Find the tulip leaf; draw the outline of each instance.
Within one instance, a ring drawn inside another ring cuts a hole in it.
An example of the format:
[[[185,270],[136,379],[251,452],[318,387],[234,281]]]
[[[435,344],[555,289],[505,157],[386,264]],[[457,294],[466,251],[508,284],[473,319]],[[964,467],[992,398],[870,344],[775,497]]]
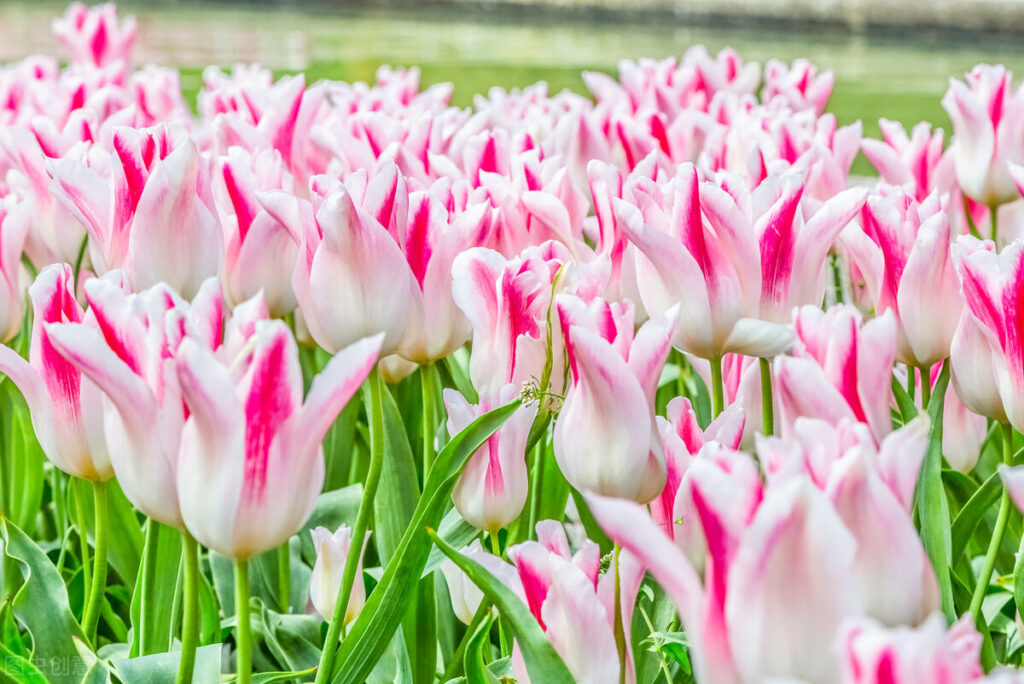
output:
[[[419,492],[419,486],[415,462],[400,412],[391,392],[385,390],[382,394],[383,424],[383,465],[378,490],[374,499],[374,541],[382,565],[386,565],[398,546],[414,513]]]
[[[487,668],[485,651],[489,651],[490,642],[489,637],[493,618],[489,614],[469,638],[464,657],[464,671],[467,682],[479,682],[485,684],[499,684],[499,679]]]
[[[0,428],[7,439],[4,457],[0,462],[0,509],[10,520],[27,534],[31,536],[34,532],[37,514],[42,505],[45,458],[35,436],[29,412],[24,399],[12,382],[2,382],[0,386]]]
[[[133,658],[114,659],[110,661],[116,675],[121,681],[136,684],[174,684],[180,661],[181,654],[178,650]],[[193,677],[193,682],[218,682],[220,677],[222,644],[213,644],[197,648]]]
[[[918,410],[913,400],[894,374],[892,377],[892,390],[903,424],[907,423],[917,416]]]
[[[438,535],[450,545],[456,548],[461,548],[472,542],[479,534],[479,530],[463,519],[453,506],[444,517],[437,530]],[[436,546],[431,548],[429,557],[421,577],[425,578],[434,572],[441,564],[446,557]]]
[[[978,524],[999,498],[1002,492],[1002,485],[997,471],[986,479],[959,511],[952,523],[951,536],[951,559],[954,565],[964,552],[970,539],[977,529]]]
[[[131,601],[130,617],[133,629],[132,633],[131,656],[144,656],[167,651],[172,642],[173,624],[168,618],[172,613],[181,565],[181,547],[180,532],[151,520],[147,524],[141,565]]]
[[[562,682],[569,684],[575,680],[546,637],[540,625],[520,598],[476,561],[448,545],[435,534],[430,532],[435,544],[452,560],[498,609],[502,616],[503,623],[511,627],[522,653],[523,660],[531,680],[555,684]],[[467,681],[472,681],[467,675]]]
[[[915,506],[923,544],[937,578],[940,591],[942,611],[949,622],[953,622],[955,618],[950,572],[952,553],[952,545],[948,502],[942,479],[942,455],[943,407],[946,390],[949,380],[949,363],[945,363],[932,391],[932,399],[928,408],[930,423],[929,440],[926,454],[919,473],[915,494]]]
[[[369,596],[363,610],[353,623],[337,655],[333,681],[339,684],[355,684],[364,680],[388,645],[411,601],[410,589],[418,582],[428,558],[432,544],[425,528],[437,526],[450,499],[452,490],[468,459],[512,414],[520,404],[518,400],[480,416],[455,437],[438,453],[415,511],[413,518],[377,586]]]
[[[262,601],[254,600],[253,603],[257,619],[253,620],[254,633],[259,634],[268,652],[283,670],[298,671],[316,667],[320,656],[321,629],[322,621],[319,616],[300,614],[280,614],[268,609]]]
[[[75,638],[84,642],[84,636],[71,611],[65,585],[57,569],[41,549],[10,521],[0,518],[0,537],[2,537],[4,554],[19,566],[23,582],[10,600],[14,618],[28,631],[32,641],[31,661],[38,665],[51,683],[71,682],[78,684],[85,669],[74,643]]]

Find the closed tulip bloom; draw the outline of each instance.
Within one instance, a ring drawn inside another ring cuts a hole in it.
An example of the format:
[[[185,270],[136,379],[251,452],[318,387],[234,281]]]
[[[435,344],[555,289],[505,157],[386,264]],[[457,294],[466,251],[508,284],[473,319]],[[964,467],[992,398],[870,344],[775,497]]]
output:
[[[493,534],[512,523],[519,515],[526,500],[528,489],[528,474],[526,464],[526,449],[531,427],[537,412],[536,403],[528,406],[521,406],[485,444],[471,456],[453,489],[452,499],[460,515],[472,525]],[[484,413],[514,400],[519,391],[518,387],[508,383],[496,397],[483,397],[477,406],[470,405],[460,393],[451,389],[444,389],[444,400],[448,415],[447,427],[450,434],[455,435]]]
[[[281,223],[262,207],[257,197],[260,193],[275,190],[291,190],[292,180],[277,152],[272,150],[251,153],[239,147],[231,147],[226,155],[217,159],[214,166],[213,195],[224,231],[225,263],[221,274],[226,296],[231,306],[249,299],[261,291],[271,315],[280,317],[294,310],[297,304],[291,283],[301,236],[291,233],[291,226]]]
[[[572,379],[554,429],[553,442],[556,459],[567,480],[578,490],[625,498],[645,503],[659,495],[665,485],[666,469],[660,443],[655,439],[654,414],[654,392],[670,348],[675,320],[650,320],[633,335],[632,310],[597,299],[588,307],[580,298],[564,295],[556,302],[565,338]]]
[[[407,216],[396,207],[399,200],[406,201],[404,181],[392,164],[372,179],[353,177],[345,185],[320,176],[313,179],[313,211],[301,210],[302,222],[298,229],[304,240],[292,281],[298,304],[311,336],[318,344],[333,353],[361,338],[381,332],[385,333],[381,355],[400,352],[419,335],[423,322],[423,295],[400,246]]]
[[[1021,163],[1024,159],[1024,92],[1011,90],[1012,75],[1005,67],[979,64],[966,77],[966,82],[950,78],[950,86],[941,103],[952,120],[954,133],[951,147],[958,181],[964,193],[975,200],[989,206],[995,206],[1018,199],[1019,195],[1009,173],[1008,162]]]
[[[316,553],[316,558],[310,579],[309,595],[314,608],[323,620],[330,621],[334,615],[335,607],[352,541],[352,530],[343,523],[334,533],[322,526],[314,528],[311,533]],[[344,624],[348,624],[357,617],[365,602],[366,594],[362,568],[363,555],[365,544],[359,555],[359,562],[344,618]],[[369,530],[365,538],[369,538]]]
[[[71,267],[65,264],[45,267],[29,289],[34,311],[29,360],[25,360],[9,347],[0,344],[0,371],[9,377],[22,393],[29,408],[35,435],[48,459],[61,470],[73,476],[94,481],[104,481],[113,476],[103,425],[102,395],[99,389],[59,352],[53,341],[48,325],[56,323],[81,323],[87,316],[74,297],[74,279]]]
[[[22,278],[21,256],[31,227],[32,205],[12,193],[0,199],[0,280],[0,338],[0,342],[6,342],[15,336],[22,327],[24,316],[24,288]]]
[[[922,122],[914,126],[909,135],[900,122],[883,118],[878,121],[883,140],[862,139],[862,152],[878,171],[882,179],[887,183],[902,187],[918,202],[922,202],[936,189],[945,191],[949,185],[956,185],[952,175],[952,156],[944,154],[944,134],[941,128],[933,130],[930,123]]]
[[[219,273],[224,255],[222,232],[214,210],[206,168],[196,144],[181,126],[160,124],[149,129],[117,128],[113,134],[113,152],[105,163],[109,168],[109,176],[82,162],[68,157],[52,162],[50,169],[54,179],[51,190],[79,220],[89,233],[91,262],[97,273],[123,268],[136,292],[163,281],[187,300],[195,296],[204,280]]]
[[[483,598],[483,593],[451,560],[446,558],[441,564],[440,569],[445,579],[455,616],[466,625],[470,624]],[[487,554],[483,550],[479,539],[474,539],[469,545],[462,548],[459,552],[477,559]]]
[[[223,304],[218,279],[210,278],[190,304],[164,284],[136,294],[127,293],[125,283],[116,281],[117,272],[87,282],[84,288],[89,307],[90,324],[51,324],[47,329],[55,347],[65,359],[100,388],[105,396],[99,404],[112,464],[122,490],[135,507],[158,522],[181,529],[182,523],[176,487],[180,438],[186,414],[173,361],[184,336],[194,337],[209,349],[222,347],[222,335],[232,339],[231,331],[241,326],[251,328],[253,318],[266,318],[266,310],[260,301],[239,308],[223,334]]]
[[[182,518],[188,531],[205,546],[233,559],[246,559],[282,544],[304,524],[311,513],[323,483],[324,471],[321,441],[333,421],[377,361],[383,335],[363,339],[338,352],[314,381],[304,402],[302,396],[303,385],[295,341],[285,323],[278,321],[257,322],[252,340],[227,367],[197,341],[185,339],[175,360],[182,393],[191,414],[183,429],[177,479]]]
[[[1024,274],[1024,242],[1016,241],[1007,246],[998,254],[984,247],[976,238],[965,236],[958,240],[955,249],[966,305],[978,324],[977,330],[987,343],[987,349],[983,346],[980,338],[970,330],[965,331],[964,346],[958,355],[959,368],[954,363],[953,370],[980,369],[979,377],[972,379],[957,372],[958,382],[973,383],[983,395],[987,377],[983,363],[985,355],[990,355],[992,375],[1006,418],[1015,429],[1024,429],[1024,335],[1019,322],[1024,306],[1024,294],[1019,287]]]
[[[843,233],[844,244],[866,280],[869,295],[877,313],[891,310],[896,318],[898,337],[896,360],[916,367],[929,367],[949,356],[952,339],[958,323],[963,302],[951,252],[951,231],[949,219],[942,207],[938,193],[933,193],[920,203],[896,188],[888,188],[869,197],[862,213],[862,230],[852,228]]]
[[[833,91],[834,77],[832,71],[825,71],[819,74],[816,67],[806,59],[796,59],[791,66],[777,60],[768,60],[764,70],[764,85],[762,93],[763,102],[770,103],[777,98],[796,111],[810,109],[819,117],[823,112]]]

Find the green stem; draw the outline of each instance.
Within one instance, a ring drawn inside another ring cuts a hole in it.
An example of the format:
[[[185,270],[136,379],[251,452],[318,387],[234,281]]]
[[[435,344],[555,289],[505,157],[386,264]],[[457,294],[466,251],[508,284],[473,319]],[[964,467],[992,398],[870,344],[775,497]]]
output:
[[[613,553],[614,575],[614,634],[620,670],[619,683],[624,684],[626,680],[626,644],[621,603],[620,549],[619,545],[615,544]]]
[[[501,651],[501,657],[505,657],[511,654],[512,649],[510,639],[505,629],[504,623],[499,615],[497,619],[499,635],[499,643]],[[489,532],[491,550],[493,555],[500,560],[501,556],[500,542],[496,532],[492,534]]]
[[[532,467],[530,487],[530,505],[526,537],[532,537],[540,515],[541,495],[541,489],[543,481],[544,459],[546,452],[546,440],[543,436],[534,447],[534,455]]]
[[[978,623],[982,606],[994,569],[997,553],[1004,534],[1012,504],[1008,491],[1004,486],[995,525],[981,572],[978,578],[970,606],[970,612],[976,624]],[[1010,465],[1012,461],[1012,446],[1013,428],[1007,423],[1003,423],[1001,427],[1003,440],[1003,463]]]
[[[462,670],[464,659],[464,654],[468,644],[472,636],[489,613],[491,604],[485,597],[481,601],[457,648],[453,654],[445,671],[439,681],[442,682],[447,682],[457,677]]]
[[[970,209],[969,201],[966,194],[962,194],[963,209],[970,233],[974,236],[980,239],[981,238],[980,233],[973,219]]]
[[[290,612],[290,592],[291,588],[290,563],[290,551],[289,542],[285,541],[276,551],[277,573],[277,583],[278,601],[281,612],[286,614]]]
[[[712,419],[720,415],[724,407],[724,392],[722,372],[722,358],[719,354],[710,360],[711,369],[712,399]]]
[[[422,400],[422,446],[423,452],[422,475],[424,483],[426,481],[435,456],[434,451],[434,440],[436,433],[436,390],[435,369],[432,363],[420,367],[421,392]]]
[[[842,284],[842,280],[841,267],[839,259],[834,253],[831,257],[831,261],[833,280],[834,296],[836,304],[842,304],[844,300]]]
[[[182,648],[176,680],[177,684],[188,684],[192,682],[198,638],[200,612],[199,607],[199,554],[198,543],[188,531],[182,530],[181,534],[184,560],[183,593],[183,617],[181,635]]]
[[[762,431],[765,436],[771,436],[774,432],[774,413],[772,379],[769,359],[759,358],[760,367],[762,404],[762,414],[763,418],[762,427]]]
[[[143,612],[153,605],[152,598],[156,585],[156,568],[158,553],[158,539],[157,522],[149,518],[146,527],[143,550],[143,556],[140,570],[141,594],[143,598],[141,603]],[[156,645],[150,643],[151,635],[149,629],[141,628],[138,635],[139,656],[151,655],[166,649],[164,647],[158,651]],[[140,622],[143,626],[147,625],[148,621],[143,616]]]
[[[83,615],[82,628],[88,642],[96,647],[96,631],[106,587],[107,567],[108,508],[107,487],[105,482],[95,481],[93,485],[95,516],[94,552],[92,579],[88,600]]]
[[[998,250],[998,236],[997,215],[998,205],[989,205],[990,219],[990,239],[996,243]]]
[[[249,568],[247,559],[235,560],[234,569],[236,620],[235,638],[237,651],[236,656],[236,684],[250,684],[251,680],[252,640],[250,610],[250,602]]]
[[[83,604],[82,612],[84,625],[84,617],[89,604],[90,594],[92,583],[92,570],[89,547],[82,488],[84,481],[72,477],[68,483],[67,494],[74,497],[74,507],[80,547],[80,565],[82,570],[83,584]]]
[[[383,462],[383,420],[382,393],[384,389],[378,368],[375,366],[368,378],[368,386],[370,397],[370,463],[353,533],[351,546],[345,564],[343,576],[315,678],[315,684],[325,684],[331,679],[350,597],[368,525],[373,503],[381,474]]]
[[[924,366],[919,368],[921,381],[922,393],[922,406],[923,410],[927,411],[931,397],[931,378],[930,369]],[[913,370],[911,367],[910,371],[913,375]]]
[[[75,287],[77,288],[79,284],[79,275],[89,241],[89,235],[87,231],[83,236],[83,237],[78,250],[74,264],[73,270],[74,282]]]

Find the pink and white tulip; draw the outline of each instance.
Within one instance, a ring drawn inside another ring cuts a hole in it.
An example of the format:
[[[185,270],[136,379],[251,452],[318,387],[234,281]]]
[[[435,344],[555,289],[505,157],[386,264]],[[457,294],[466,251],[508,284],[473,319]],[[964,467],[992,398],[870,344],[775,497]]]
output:
[[[346,525],[342,523],[334,533],[324,527],[317,527],[311,530],[316,556],[310,579],[309,596],[315,610],[324,621],[330,622],[333,618],[349,552],[352,542],[352,530]],[[366,594],[362,566],[365,544],[360,554],[354,582],[342,624],[347,624],[357,617],[365,602]]]
[[[526,501],[528,490],[528,475],[526,463],[526,449],[531,427],[538,407],[534,404],[521,407],[471,456],[454,487],[451,498],[463,519],[478,528],[493,534],[512,523],[519,515]],[[444,401],[448,413],[447,430],[452,435],[459,433],[483,413],[512,401],[518,394],[519,388],[511,384],[504,386],[496,397],[482,397],[479,404],[471,406],[457,390],[444,389]]]
[[[35,434],[45,455],[56,467],[73,476],[94,481],[105,481],[113,475],[103,423],[102,396],[100,390],[61,354],[51,335],[50,325],[66,323],[80,324],[87,316],[74,297],[74,277],[70,266],[54,264],[43,269],[29,290],[34,312],[28,362],[10,347],[0,344],[0,369],[22,392],[29,409]]]
[[[303,383],[294,338],[283,321],[257,322],[251,341],[226,366],[198,342],[186,338],[175,360],[182,394],[191,413],[183,428],[177,480],[182,519],[189,532],[205,546],[233,559],[245,559],[280,545],[301,528],[312,512],[323,483],[324,467],[321,442],[330,425],[376,363],[384,335],[363,339],[338,352],[315,379],[304,402],[302,396]]]
[[[137,29],[135,19],[131,16],[118,23],[117,10],[115,3],[107,3],[90,7],[80,2],[74,2],[68,8],[63,17],[53,21],[53,32],[71,61],[77,64],[95,67],[103,67],[117,61],[129,66]]]

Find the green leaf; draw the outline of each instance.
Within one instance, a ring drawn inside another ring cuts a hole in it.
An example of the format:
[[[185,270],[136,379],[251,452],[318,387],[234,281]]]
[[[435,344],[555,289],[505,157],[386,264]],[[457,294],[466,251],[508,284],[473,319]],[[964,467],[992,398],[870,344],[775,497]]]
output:
[[[122,682],[134,684],[174,684],[181,657],[180,651],[168,652],[127,659],[114,659],[110,661],[116,675]],[[218,682],[220,677],[222,644],[214,644],[197,648],[193,678],[193,682]]]
[[[469,544],[479,534],[479,530],[463,519],[454,507],[446,513],[437,530],[438,535],[450,545],[456,548],[461,548]],[[433,573],[445,559],[444,555],[436,546],[432,548],[422,575],[423,579]]]
[[[918,410],[914,402],[896,376],[893,374],[891,383],[893,394],[904,425],[918,415]]]
[[[182,547],[180,533],[176,530],[151,520],[147,524],[141,565],[131,601],[130,617],[133,628],[131,650],[132,656],[144,656],[167,651],[172,642],[173,626],[168,617],[172,612],[181,564]]]
[[[1002,492],[1002,485],[997,471],[989,476],[960,510],[952,523],[951,534],[951,559],[954,564],[958,561],[966,548],[971,536],[976,532],[978,524],[999,498]]]
[[[930,421],[929,444],[919,475],[915,493],[915,507],[920,526],[920,536],[937,578],[940,591],[942,611],[951,624],[955,618],[950,572],[952,553],[952,546],[948,502],[941,475],[942,460],[943,405],[949,378],[949,363],[945,363],[934,387],[928,411]]]
[[[301,614],[297,615],[276,613],[270,610],[261,601],[253,600],[258,607],[253,626],[255,632],[260,633],[269,652],[280,666],[282,670],[305,670],[316,666],[320,658],[321,630],[322,621],[318,616]]]
[[[32,658],[52,683],[72,682],[78,684],[84,668],[74,642],[75,638],[84,642],[84,636],[71,611],[64,582],[56,568],[41,549],[11,522],[0,518],[0,536],[4,541],[3,552],[19,565],[23,582],[11,601],[13,615],[32,637]]]
[[[575,681],[568,669],[546,638],[541,627],[522,601],[513,592],[477,562],[457,551],[431,532],[435,544],[451,559],[500,611],[504,623],[511,628],[522,653],[524,663],[531,680],[555,684],[562,682],[569,684]]]
[[[382,396],[383,422],[383,466],[378,490],[373,502],[374,518],[374,542],[383,567],[395,552],[412,518],[419,495],[419,485],[415,462],[402,419],[391,391],[383,391]]]
[[[490,652],[490,630],[493,619],[490,615],[480,624],[467,643],[464,659],[464,669],[466,680],[486,684],[499,684],[499,679],[487,668],[485,652]]]
[[[338,653],[333,681],[338,683],[357,684],[364,680],[388,645],[412,599],[410,589],[418,582],[429,555],[432,544],[425,528],[437,526],[450,499],[452,490],[468,459],[508,418],[520,406],[518,400],[493,410],[478,418],[459,434],[453,437],[437,456],[411,522],[377,586],[369,596],[363,610],[353,623]]]
[[[300,671],[275,672],[253,673],[252,678],[252,684],[276,684],[280,682],[305,681],[312,681],[316,670],[315,666],[309,669]]]

